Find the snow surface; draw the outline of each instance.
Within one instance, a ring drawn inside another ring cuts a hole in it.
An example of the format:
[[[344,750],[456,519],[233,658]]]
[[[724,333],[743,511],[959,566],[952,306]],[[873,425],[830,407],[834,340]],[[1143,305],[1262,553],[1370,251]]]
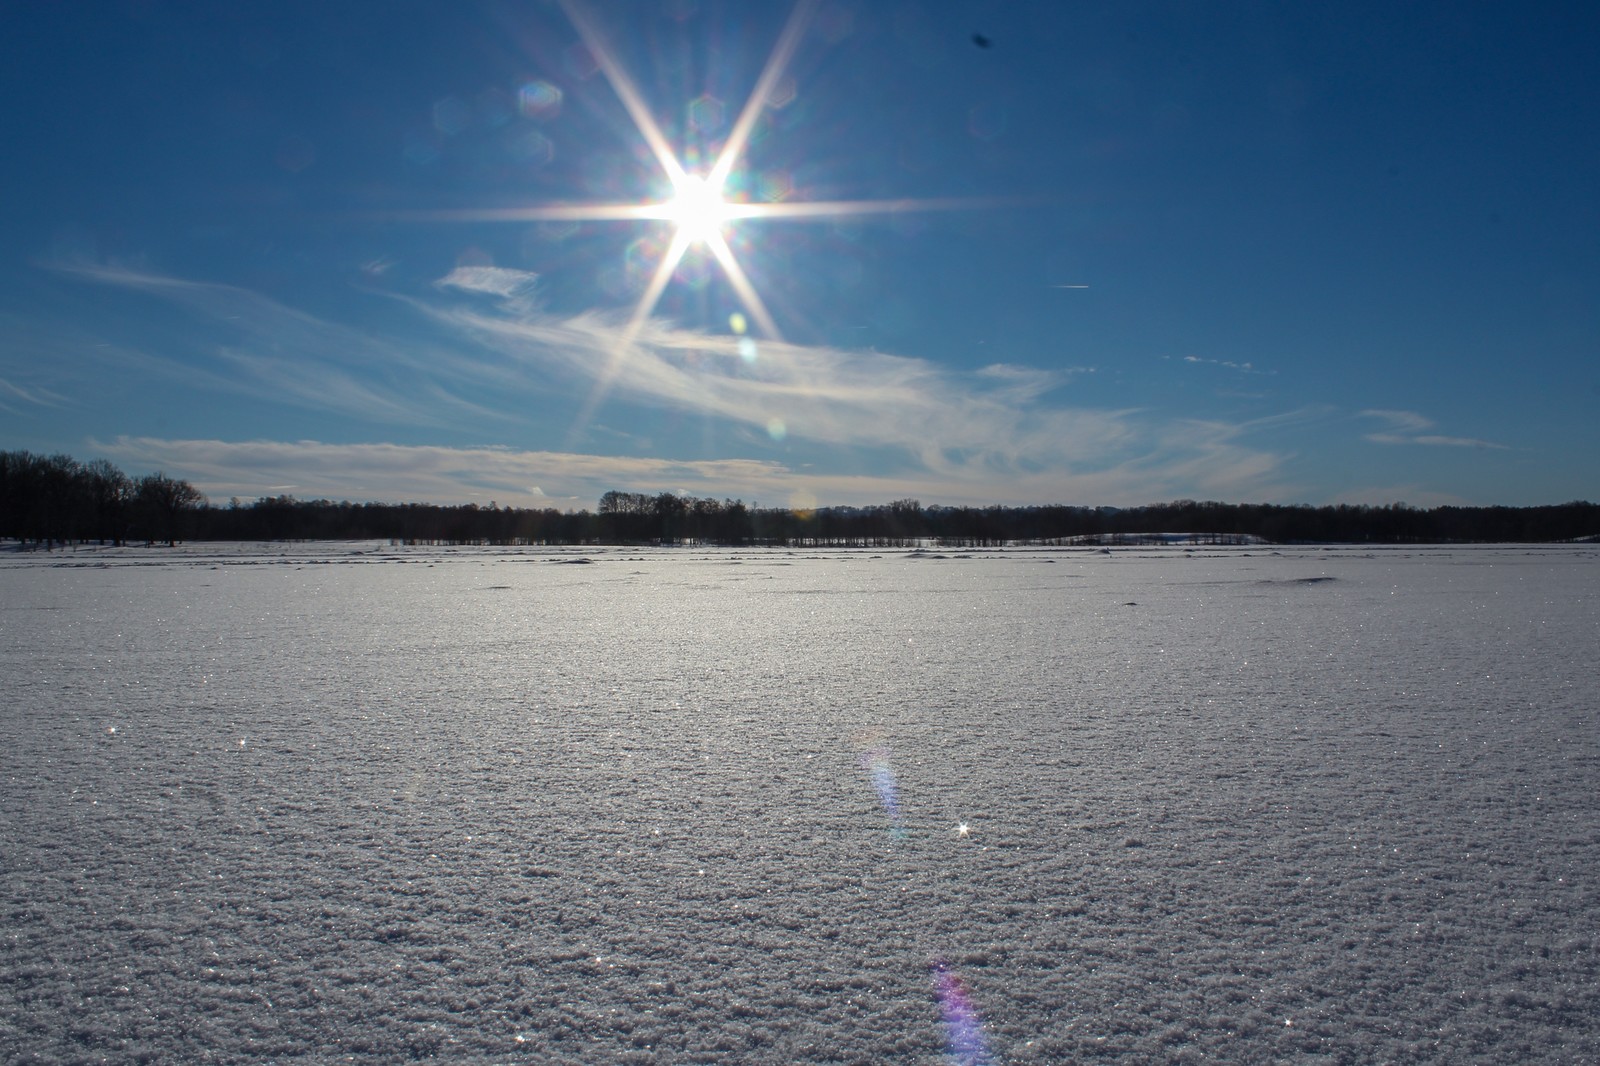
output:
[[[312,543],[0,554],[0,933],[0,1061],[91,1062],[1591,1062],[1600,1061],[1600,666],[1600,548],[1010,550],[981,552],[446,549]]]

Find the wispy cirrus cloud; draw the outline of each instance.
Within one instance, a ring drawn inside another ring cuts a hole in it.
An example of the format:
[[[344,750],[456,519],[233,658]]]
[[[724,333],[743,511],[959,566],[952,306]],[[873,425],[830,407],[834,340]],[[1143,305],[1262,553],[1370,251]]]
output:
[[[506,299],[525,299],[533,293],[538,281],[538,274],[519,270],[492,266],[459,266],[449,274],[435,282],[436,287],[491,295]]]
[[[125,437],[87,442],[93,450],[135,471],[161,469],[190,480],[213,500],[281,495],[361,501],[461,503],[494,501],[517,506],[593,507],[601,494],[612,489],[745,499],[766,506],[879,503],[909,496],[933,503],[995,503],[1023,505],[1044,501],[1089,502],[1168,499],[1177,494],[1166,472],[1136,461],[1081,475],[1042,471],[978,491],[965,471],[944,477],[930,472],[877,474],[814,470],[776,461],[738,458],[699,460],[520,450],[504,447],[455,448],[443,446],[303,441],[183,439]],[[1176,475],[1193,478],[1204,494],[1226,496],[1271,466],[1233,468],[1206,460],[1226,445],[1227,432],[1211,429],[1211,440]]]
[[[1234,370],[1246,374],[1271,374],[1273,371],[1265,371],[1257,368],[1250,362],[1243,362],[1200,357],[1192,355],[1182,357],[1182,361],[1187,364],[1213,366]]]
[[[330,322],[248,290],[119,267],[66,265],[71,276],[163,299],[227,332],[228,343],[209,344],[199,360],[147,355],[148,365],[210,388],[304,408],[355,415],[369,423],[444,428],[479,438],[538,441],[532,448],[405,448],[397,444],[191,441],[120,437],[119,453],[194,472],[211,493],[249,495],[290,483],[316,495],[395,499],[473,499],[539,488],[549,495],[585,499],[608,488],[675,489],[710,495],[812,496],[821,502],[870,502],[910,495],[941,502],[1018,503],[1047,501],[1132,503],[1197,494],[1257,498],[1282,498],[1281,455],[1248,443],[1251,426],[1061,403],[1057,395],[1088,367],[1056,372],[1005,363],[962,372],[917,357],[706,333],[655,318],[634,324],[601,312],[557,315],[537,306],[534,274],[496,267],[459,267],[436,281],[429,295],[392,298],[395,315],[378,332]],[[528,416],[533,406],[575,402],[603,386],[610,419],[641,408],[670,411],[727,429],[717,437],[728,456],[699,461],[584,455],[570,432],[562,445]],[[312,482],[278,460],[291,455],[321,476]],[[405,483],[392,476],[396,463],[411,465]],[[799,446],[809,466],[786,467]],[[404,322],[408,311],[421,316],[426,328]],[[196,466],[177,466],[178,447]],[[258,476],[261,462],[276,467],[271,477]]]
[[[961,454],[1001,456],[1032,450],[1050,439],[1050,452],[1098,442],[1101,448],[1127,436],[1118,416],[1084,410],[1062,420],[1057,412],[1020,402],[1039,392],[1035,382],[1020,397],[1014,380],[997,383],[978,374],[964,378],[917,358],[815,347],[682,330],[660,321],[648,322],[619,350],[621,331],[617,320],[591,312],[567,318],[452,306],[425,308],[435,320],[474,338],[480,345],[529,367],[586,382],[598,378],[612,359],[618,362],[611,387],[615,399],[716,417],[764,431],[781,424],[784,436],[835,446],[895,448],[937,469]]]
[[[205,339],[163,346],[158,353],[121,344],[100,346],[102,358],[146,374],[156,374],[208,389],[384,423],[437,427],[515,420],[516,413],[477,402],[466,393],[476,390],[499,390],[507,383],[497,367],[464,357],[458,348],[395,334],[376,333],[323,319],[247,289],[218,283],[193,281],[115,264],[69,262],[52,264],[52,269],[77,279],[142,293],[180,308],[211,328]]]
[[[991,364],[976,371],[977,376],[994,396],[1018,403],[1033,402],[1049,392],[1067,385],[1075,376],[1095,373],[1094,367],[1074,367],[1058,370],[1050,370],[1011,364]]]
[[[36,407],[58,407],[66,403],[66,399],[50,390],[39,387],[25,387],[14,383],[4,378],[0,378],[0,409],[15,413],[19,410],[13,403],[19,403]]]
[[[97,452],[138,467],[182,471],[212,498],[289,494],[304,498],[461,503],[497,499],[527,507],[543,500],[551,505],[588,506],[610,487],[643,485],[662,490],[717,494],[724,485],[731,490],[782,487],[774,478],[785,470],[778,464],[747,460],[679,461],[641,457],[620,457],[519,450],[502,447],[459,448],[378,443],[343,444],[314,441],[175,439],[121,436],[109,441],[90,441]]]
[[[1145,471],[1131,484],[1161,492],[1180,484],[1154,476],[1163,466],[1190,474],[1202,463],[1218,464],[1212,479],[1240,482],[1256,477],[1257,494],[1277,487],[1259,474],[1276,469],[1276,458],[1243,444],[1241,432],[1219,436],[1212,427],[1190,422],[1167,423],[1138,411],[1056,406],[1043,402],[1044,395],[1067,381],[1065,374],[997,364],[971,373],[955,372],[919,358],[708,334],[652,319],[624,342],[617,320],[592,313],[563,318],[508,307],[490,308],[421,304],[422,312],[503,356],[560,376],[591,382],[608,372],[614,396],[624,401],[671,408],[834,447],[883,449],[901,456],[914,467],[905,473],[965,483],[965,496],[980,486],[1026,483],[1045,468],[1064,481],[1104,469]]]
[[[1461,447],[1506,450],[1508,445],[1482,439],[1447,436],[1426,432],[1436,426],[1432,420],[1418,413],[1404,410],[1370,409],[1360,412],[1362,417],[1379,420],[1385,424],[1385,428],[1363,435],[1366,440],[1380,444]]]

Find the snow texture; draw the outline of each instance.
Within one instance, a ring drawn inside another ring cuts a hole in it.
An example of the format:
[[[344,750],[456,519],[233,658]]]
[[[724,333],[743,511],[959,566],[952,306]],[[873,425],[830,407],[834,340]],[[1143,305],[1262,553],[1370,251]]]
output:
[[[0,932],[0,1060],[8,1062],[1005,1062],[1600,1062],[1600,667],[1600,549],[1562,548],[1015,550],[971,553],[442,549],[310,544],[0,554]]]

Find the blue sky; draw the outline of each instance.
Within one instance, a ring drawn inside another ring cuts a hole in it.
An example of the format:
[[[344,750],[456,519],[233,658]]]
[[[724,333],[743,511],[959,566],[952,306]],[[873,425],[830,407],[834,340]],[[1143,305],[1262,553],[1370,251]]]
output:
[[[213,4],[108,2],[0,6],[0,447],[109,458],[134,474],[162,468],[218,499],[274,495],[590,508],[607,488],[735,497],[767,506],[883,502],[1130,505],[1185,497],[1234,501],[1534,504],[1600,498],[1600,14],[1584,4],[1438,4],[739,2]],[[680,220],[600,214],[672,215],[671,166],[702,176],[726,156],[726,178],[701,241],[674,242]]]

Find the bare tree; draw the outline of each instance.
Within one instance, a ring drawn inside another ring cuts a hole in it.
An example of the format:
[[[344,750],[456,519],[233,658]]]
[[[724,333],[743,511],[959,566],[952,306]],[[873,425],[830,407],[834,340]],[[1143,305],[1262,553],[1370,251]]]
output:
[[[134,499],[135,488],[131,479],[107,459],[92,460],[82,468],[93,512],[94,536],[103,542],[108,539],[115,545],[122,546],[126,537],[130,506]]]
[[[150,529],[159,531],[161,536],[150,536],[150,540],[165,539],[169,546],[175,545],[184,513],[204,503],[206,497],[186,481],[170,478],[160,471],[139,479],[136,484],[136,499]]]

